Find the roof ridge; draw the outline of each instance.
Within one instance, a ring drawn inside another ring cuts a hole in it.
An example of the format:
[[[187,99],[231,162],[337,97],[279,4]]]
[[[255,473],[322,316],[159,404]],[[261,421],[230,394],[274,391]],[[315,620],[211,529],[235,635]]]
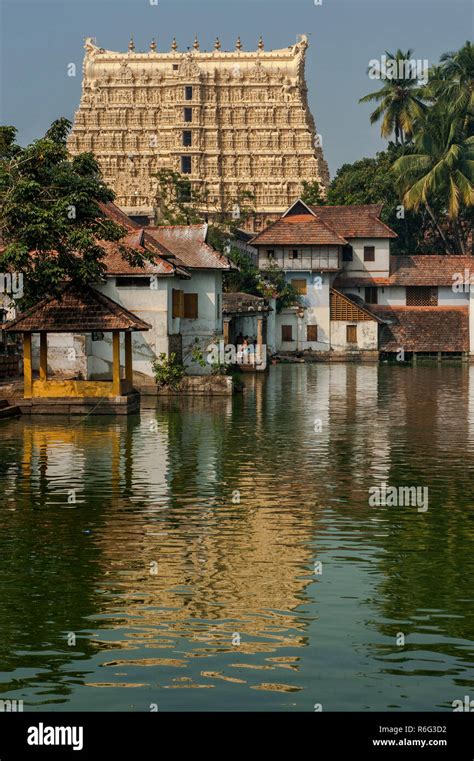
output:
[[[338,238],[346,245],[348,242],[346,238],[342,236],[333,228],[326,222],[322,219],[315,213],[315,218],[320,222],[331,232]]]

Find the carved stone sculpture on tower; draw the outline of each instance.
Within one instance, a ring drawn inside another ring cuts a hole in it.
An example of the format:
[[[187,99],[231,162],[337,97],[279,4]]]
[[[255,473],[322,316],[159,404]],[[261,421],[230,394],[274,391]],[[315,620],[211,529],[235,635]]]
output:
[[[109,51],[96,46],[91,38],[86,40],[81,100],[69,140],[71,154],[92,150],[99,161],[106,181],[115,191],[117,204],[131,215],[152,217],[156,206],[156,172],[164,167],[187,175],[192,186],[198,187],[201,195],[209,199],[209,212],[232,206],[236,193],[251,192],[257,214],[253,225],[257,230],[270,219],[276,219],[301,193],[303,181],[319,181],[324,191],[329,181],[329,173],[316,133],[315,123],[308,106],[304,67],[307,39],[303,35],[296,44],[280,50],[266,50],[261,41],[256,51],[244,51],[240,39],[232,52],[221,51],[220,41],[211,52],[201,51],[197,38],[191,51],[179,52],[174,40],[170,52],[159,52],[153,42],[149,52],[137,52],[132,39],[126,53]],[[120,171],[125,159],[140,167],[140,171]],[[133,146],[134,157],[127,156]],[[293,162],[297,149],[299,160]]]

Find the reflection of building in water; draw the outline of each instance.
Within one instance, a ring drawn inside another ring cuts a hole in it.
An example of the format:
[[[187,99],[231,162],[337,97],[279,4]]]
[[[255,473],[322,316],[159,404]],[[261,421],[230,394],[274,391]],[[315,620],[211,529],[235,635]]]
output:
[[[120,591],[120,616],[137,617],[141,631],[132,633],[135,644],[139,638],[154,642],[172,634],[181,634],[200,643],[232,649],[232,635],[237,631],[243,640],[239,652],[273,651],[277,646],[302,644],[304,626],[293,613],[305,598],[305,589],[311,581],[312,554],[308,546],[314,529],[310,505],[302,504],[296,512],[280,508],[280,503],[291,499],[291,489],[284,484],[276,489],[273,471],[260,480],[261,462],[250,462],[242,449],[229,455],[241,425],[230,400],[223,398],[206,405],[205,400],[197,400],[164,403],[157,411],[142,412],[141,423],[89,420],[86,424],[69,428],[48,424],[42,429],[36,421],[32,427],[25,419],[23,468],[31,498],[44,506],[72,508],[81,513],[81,526],[92,527],[90,540],[99,552],[98,559],[107,588]],[[116,594],[101,599],[104,613],[117,611]],[[263,391],[258,389],[260,416],[264,415]],[[156,561],[158,573],[151,572]],[[262,636],[268,641],[253,641]]]
[[[103,542],[103,562],[122,588],[124,611],[128,617],[139,617],[143,639],[156,638],[156,627],[160,627],[160,637],[179,634],[211,646],[232,650],[232,634],[237,631],[243,640],[239,652],[272,651],[276,646],[300,644],[304,626],[294,617],[294,612],[304,599],[304,591],[310,581],[311,552],[304,540],[310,541],[313,528],[310,505],[302,506],[297,512],[280,509],[280,497],[290,498],[285,488],[276,491],[273,478],[259,479],[259,462],[252,463],[236,446],[234,459],[230,443],[240,428],[228,400],[210,406],[199,400],[181,404],[179,416],[167,410],[168,440],[162,453],[142,445],[134,451],[142,464],[152,451],[169,462],[166,477],[168,492],[166,504],[146,506],[146,522],[143,512],[127,511],[127,541],[118,545],[112,541]],[[123,519],[120,509],[111,504],[107,513],[108,532],[111,537],[120,530]],[[252,641],[261,636],[269,639],[269,643]],[[157,418],[160,425],[164,411],[158,410]],[[290,625],[295,632],[290,636],[287,632]],[[309,569],[305,579],[304,568]]]
[[[248,377],[248,392],[231,399],[168,400],[125,421],[87,419],[74,429],[66,422],[15,420],[16,458],[24,471],[15,470],[2,437],[0,455],[5,451],[5,505],[15,507],[0,513],[2,532],[13,532],[12,561],[0,556],[0,570],[7,579],[10,562],[21,579],[18,589],[8,585],[4,595],[11,608],[0,638],[10,647],[9,664],[20,662],[8,638],[12,631],[25,631],[25,641],[49,644],[64,632],[87,630],[86,657],[101,647],[104,665],[148,653],[151,661],[173,649],[166,663],[173,671],[175,652],[187,664],[193,657],[226,653],[227,663],[243,663],[245,654],[263,653],[262,659],[287,656],[282,647],[306,647],[310,607],[316,619],[336,587],[317,582],[313,570],[314,559],[322,558],[327,571],[339,573],[342,593],[354,596],[362,589],[370,623],[392,636],[391,622],[418,616],[418,609],[433,607],[433,577],[437,605],[453,614],[437,623],[438,631],[467,639],[469,634],[462,606],[469,593],[466,551],[474,494],[469,478],[469,446],[459,454],[458,443],[472,440],[472,372],[467,368],[405,368],[349,364],[273,367],[267,378]],[[431,475],[429,512],[376,510],[368,506],[368,488],[382,480],[398,485],[423,484]],[[66,679],[63,664],[75,657],[64,645],[60,659],[46,666],[62,686]],[[65,503],[69,488],[78,490],[75,509]],[[27,602],[32,593],[39,602],[30,612]],[[18,431],[23,431],[23,453],[19,455]],[[242,638],[238,648],[232,644],[235,632]],[[452,588],[463,592],[452,600]]]

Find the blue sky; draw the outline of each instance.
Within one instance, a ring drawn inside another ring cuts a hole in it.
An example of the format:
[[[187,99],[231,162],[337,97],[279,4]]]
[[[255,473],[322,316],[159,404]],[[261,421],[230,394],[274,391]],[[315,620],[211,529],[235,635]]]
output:
[[[180,50],[187,50],[197,33],[202,49],[212,49],[216,36],[220,37],[223,49],[234,49],[236,37],[240,34],[245,49],[255,49],[259,35],[263,35],[266,49],[284,47],[295,42],[298,34],[307,33],[310,40],[306,69],[310,105],[323,141],[323,148],[332,176],[343,163],[373,155],[386,144],[379,138],[379,127],[369,125],[370,105],[358,105],[358,98],[378,87],[367,75],[368,60],[381,57],[385,50],[414,48],[416,57],[436,62],[442,52],[458,49],[473,34],[473,0],[322,0],[322,5],[315,5],[314,0],[159,0],[156,6],[148,0],[53,0],[0,0],[1,25],[0,78],[0,123],[17,125],[21,145],[41,136],[55,117],[64,116],[72,119],[79,102],[84,38],[92,35],[100,46],[115,50],[126,50],[130,36],[134,36],[137,49],[145,51],[154,35],[160,50],[168,50],[173,36],[177,38]],[[67,76],[67,65],[72,62],[77,66],[77,78]]]

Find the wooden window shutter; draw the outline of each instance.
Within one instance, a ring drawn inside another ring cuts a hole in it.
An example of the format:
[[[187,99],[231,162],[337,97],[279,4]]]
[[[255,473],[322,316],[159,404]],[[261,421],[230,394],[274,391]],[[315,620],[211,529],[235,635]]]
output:
[[[364,261],[373,262],[375,261],[375,247],[373,246],[364,246]]]
[[[184,293],[184,317],[190,319],[198,319],[198,293]]]
[[[307,341],[310,342],[317,342],[318,340],[318,326],[316,325],[308,325],[307,328]]]
[[[282,341],[285,342],[290,342],[293,340],[292,335],[292,326],[290,325],[282,325],[281,329]]]
[[[184,295],[183,291],[176,289],[172,289],[172,318],[174,319],[183,316],[184,312]]]
[[[347,343],[357,343],[357,326],[355,325],[347,325],[346,328],[346,337]]]
[[[299,294],[304,295],[308,294],[307,293],[307,280],[305,279],[293,279],[292,278],[291,283],[296,290],[297,290]]]
[[[179,313],[179,293],[176,289],[172,289],[172,318],[174,319],[178,317],[179,316],[178,311]]]

